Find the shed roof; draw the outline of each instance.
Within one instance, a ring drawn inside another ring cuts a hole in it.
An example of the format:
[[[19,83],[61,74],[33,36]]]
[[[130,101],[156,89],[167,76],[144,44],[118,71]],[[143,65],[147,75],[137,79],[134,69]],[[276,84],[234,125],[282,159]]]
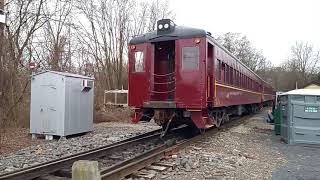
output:
[[[320,89],[320,85],[317,84],[317,83],[314,83],[310,84],[304,87],[304,89]]]
[[[320,96],[320,89],[297,89],[293,90],[286,92],[280,95],[313,95]]]
[[[70,73],[66,72],[52,71],[43,71],[32,75],[33,76],[35,76],[46,73],[52,73],[60,75],[67,77],[81,78],[84,79],[92,79],[92,80],[95,78],[86,76]]]

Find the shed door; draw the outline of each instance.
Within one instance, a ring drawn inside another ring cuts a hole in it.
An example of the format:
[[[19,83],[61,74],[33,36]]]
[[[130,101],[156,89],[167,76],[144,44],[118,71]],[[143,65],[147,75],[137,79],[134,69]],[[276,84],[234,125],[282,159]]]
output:
[[[292,134],[292,140],[296,143],[303,143],[320,144],[320,109],[319,104],[304,104],[300,103],[302,104],[293,104],[293,108],[292,111],[293,115]]]
[[[40,87],[42,88],[41,92],[45,92],[47,93],[42,93],[46,96],[44,97],[40,97],[46,99],[46,101],[42,101],[45,103],[40,106],[40,112],[41,124],[43,132],[44,133],[52,133],[56,132],[56,127],[58,122],[59,123],[58,119],[57,106],[57,87],[53,85],[44,85]]]

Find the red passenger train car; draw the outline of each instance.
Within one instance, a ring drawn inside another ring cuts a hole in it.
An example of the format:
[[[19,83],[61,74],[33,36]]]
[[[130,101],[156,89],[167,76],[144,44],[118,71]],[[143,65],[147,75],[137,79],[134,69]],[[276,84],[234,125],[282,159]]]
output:
[[[256,111],[265,104],[272,103],[275,97],[275,92],[273,88],[217,42],[210,34],[203,30],[199,29],[177,26],[169,19],[162,19],[157,22],[157,30],[153,32],[148,33],[132,38],[129,44],[129,84],[128,105],[134,109],[133,122],[144,121],[149,121],[153,118],[159,125],[167,127],[182,124],[190,124],[194,125],[199,129],[205,129],[214,125],[218,127],[224,122],[229,120],[229,116],[235,114],[240,115],[245,112],[249,112]]]

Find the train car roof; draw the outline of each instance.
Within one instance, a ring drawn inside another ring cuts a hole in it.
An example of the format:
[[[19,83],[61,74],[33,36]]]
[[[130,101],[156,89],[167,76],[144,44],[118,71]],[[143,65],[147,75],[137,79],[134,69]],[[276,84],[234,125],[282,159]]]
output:
[[[180,39],[184,39],[198,37],[205,37],[207,34],[208,33],[204,30],[200,29],[192,28],[181,26],[176,26],[173,31],[169,32],[165,34],[158,34],[157,31],[154,31],[137,36],[132,38],[129,43],[132,44],[137,44],[149,42],[155,42],[173,40]]]
[[[130,40],[129,44],[138,44],[150,42],[156,42],[174,40],[181,39],[185,39],[199,37],[207,37],[216,45],[222,49],[229,55],[237,61],[262,81],[272,87],[269,83],[264,80],[253,71],[237,58],[223,46],[217,42],[215,38],[208,32],[202,29],[193,28],[182,26],[175,26],[173,31],[171,31],[165,34],[158,34],[157,31],[154,31],[139,35],[134,37]]]

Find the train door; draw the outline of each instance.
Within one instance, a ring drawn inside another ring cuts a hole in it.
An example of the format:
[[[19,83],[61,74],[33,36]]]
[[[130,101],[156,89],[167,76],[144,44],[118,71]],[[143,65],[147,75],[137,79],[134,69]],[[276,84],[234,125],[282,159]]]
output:
[[[167,41],[157,42],[153,44],[154,51],[152,68],[151,85],[152,92],[151,95],[151,100],[156,101],[170,101],[174,100],[175,88],[175,41],[173,40],[171,41]]]
[[[207,46],[207,97],[208,105],[211,106],[212,106],[213,99],[214,93],[214,84],[213,80],[214,72],[214,46],[210,43],[208,41]]]
[[[152,49],[151,44],[140,44],[136,45],[132,45],[130,46],[129,57],[129,90],[128,105],[131,106],[142,107],[144,102],[149,101],[150,99],[150,59],[152,59],[151,55]]]
[[[207,77],[206,76],[206,43],[205,38],[194,38],[192,39],[184,39],[176,40],[176,74],[176,100],[178,107],[185,108],[200,108],[206,106],[206,90],[205,86]]]

